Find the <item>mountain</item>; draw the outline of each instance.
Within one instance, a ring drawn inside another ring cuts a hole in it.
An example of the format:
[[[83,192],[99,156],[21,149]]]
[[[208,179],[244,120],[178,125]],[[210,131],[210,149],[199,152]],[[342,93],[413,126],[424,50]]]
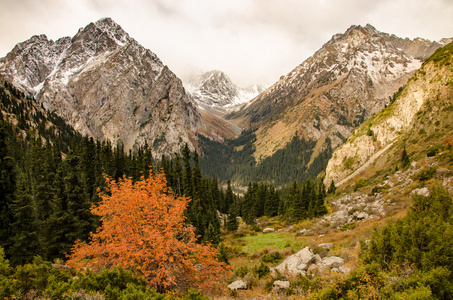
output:
[[[371,177],[381,170],[391,170],[395,173],[395,167],[403,168],[408,166],[401,166],[402,152],[405,151],[409,160],[423,166],[432,158],[439,155],[436,164],[440,164],[441,152],[450,148],[453,115],[453,106],[451,100],[453,96],[453,71],[450,67],[453,63],[453,42],[436,51],[409,80],[405,86],[397,93],[389,106],[371,118],[354,131],[353,135],[340,147],[336,149],[327,165],[325,182],[330,184],[333,180],[337,186],[365,177]]]
[[[320,153],[332,150],[343,143],[351,134],[354,128],[388,105],[391,97],[421,65],[424,59],[434,52],[442,44],[418,38],[414,40],[398,38],[394,35],[380,32],[370,25],[364,26],[352,26],[345,33],[335,35],[313,55],[269,88],[239,110],[228,115],[229,120],[241,123],[244,128],[251,128],[255,129],[256,139],[253,145],[255,150],[253,156],[257,162],[273,155],[277,150],[282,149],[295,137],[302,138],[308,141],[316,141],[310,160],[305,162],[305,166],[309,166]]]
[[[202,109],[208,111],[212,110],[230,108],[230,107],[246,103],[255,97],[260,93],[265,90],[266,86],[264,85],[254,85],[247,88],[240,88],[234,84],[224,72],[217,70],[213,70],[199,75],[185,85],[186,89],[196,104]]]
[[[142,145],[146,142],[152,144],[155,155],[167,154],[179,151],[186,142],[193,149],[198,131],[208,135],[212,133],[211,125],[203,120],[200,113],[187,96],[181,81],[154,53],[146,49],[133,39],[117,24],[111,18],[104,18],[79,30],[75,36],[62,38],[54,42],[44,35],[36,36],[18,45],[4,58],[0,59],[0,74],[34,99],[46,109],[64,118],[78,131],[101,140],[110,140],[114,145],[121,141],[128,150]]]

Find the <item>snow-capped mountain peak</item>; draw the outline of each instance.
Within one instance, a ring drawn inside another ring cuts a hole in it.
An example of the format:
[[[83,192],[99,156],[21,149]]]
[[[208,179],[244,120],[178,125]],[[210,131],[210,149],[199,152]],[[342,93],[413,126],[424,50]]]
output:
[[[267,87],[263,85],[256,85],[246,88],[241,88],[234,84],[224,72],[217,70],[206,72],[199,75],[184,86],[189,93],[193,101],[201,108],[205,110],[216,108],[226,108],[246,103],[255,97]]]

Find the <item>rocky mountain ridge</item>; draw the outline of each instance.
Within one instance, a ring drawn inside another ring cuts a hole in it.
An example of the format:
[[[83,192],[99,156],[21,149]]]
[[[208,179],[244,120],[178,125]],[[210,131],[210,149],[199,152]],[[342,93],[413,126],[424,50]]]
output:
[[[242,120],[244,127],[251,126],[256,129],[257,140],[254,144],[256,150],[254,156],[257,161],[271,155],[283,147],[295,136],[301,136],[308,140],[318,141],[313,156],[319,155],[320,151],[325,151],[326,147],[333,149],[342,144],[351,134],[353,129],[389,103],[389,98],[422,65],[422,60],[439,48],[442,44],[421,39],[409,40],[380,32],[370,25],[364,26],[352,26],[343,34],[337,34],[313,55],[245,106],[239,111],[228,115],[230,119]],[[328,137],[329,145],[325,142]]]
[[[45,108],[56,113],[64,118],[82,134],[87,134],[101,140],[108,139],[115,145],[119,142],[123,143],[127,150],[146,143],[152,144],[156,155],[168,154],[179,150],[187,142],[193,150],[196,140],[195,136],[199,131],[214,138],[222,138],[209,122],[205,122],[198,110],[189,99],[179,78],[165,66],[154,53],[146,49],[133,39],[117,24],[111,18],[104,18],[83,28],[73,38],[67,37],[54,41],[48,40],[45,35],[37,36],[17,45],[6,57],[0,60],[0,73],[8,80],[32,97]]]
[[[370,165],[375,164],[393,150],[402,146],[403,140],[411,137],[422,136],[428,129],[424,122],[441,124],[450,118],[448,114],[453,94],[452,83],[453,74],[451,68],[445,67],[452,63],[452,55],[453,45],[451,43],[437,51],[410,79],[405,87],[396,94],[392,102],[388,107],[356,129],[354,133],[345,144],[335,150],[331,160],[329,160],[326,171],[325,183],[333,181],[338,185],[342,185],[355,178],[360,176]],[[444,128],[430,128],[437,135],[445,134],[445,129],[449,128],[447,123]],[[434,118],[439,118],[435,123]],[[430,123],[429,128],[434,126]]]

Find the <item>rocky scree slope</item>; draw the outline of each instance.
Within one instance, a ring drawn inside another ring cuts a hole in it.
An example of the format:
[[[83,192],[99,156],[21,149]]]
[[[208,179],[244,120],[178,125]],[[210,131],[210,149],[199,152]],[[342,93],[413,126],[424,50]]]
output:
[[[257,129],[254,156],[257,161],[271,155],[283,147],[296,135],[309,139],[318,141],[311,160],[327,147],[326,138],[330,139],[330,147],[334,149],[345,141],[351,134],[354,128],[389,104],[389,98],[421,65],[423,60],[442,44],[421,39],[409,40],[377,31],[372,25],[362,26],[352,26],[343,34],[337,34],[312,56],[257,97],[238,111],[230,114],[228,118],[243,121],[243,126]]]
[[[184,143],[189,143],[191,149],[196,142],[196,133],[200,131],[210,135],[212,125],[204,121],[195,105],[190,101],[179,78],[165,66],[155,54],[141,46],[109,17],[90,24],[81,30],[73,37],[65,37],[56,41],[48,40],[45,35],[36,36],[18,45],[4,58],[0,59],[0,73],[9,81],[32,97],[45,108],[64,118],[78,131],[102,140],[110,140],[114,145],[121,141],[128,150],[147,142],[151,143],[156,155],[167,154],[180,150]],[[222,138],[219,134],[215,133],[213,138]]]
[[[451,112],[452,108],[453,90],[453,44],[451,43],[440,49],[424,63],[422,67],[410,79],[407,84],[396,96],[395,101],[382,111],[374,116],[357,129],[344,145],[336,149],[327,165],[325,183],[329,183],[333,180],[337,186],[359,177],[371,167],[381,164],[392,154],[401,152],[403,147],[408,148],[417,143],[417,148],[424,146],[426,151],[434,145],[441,143],[440,138],[448,138],[451,129],[453,117]]]

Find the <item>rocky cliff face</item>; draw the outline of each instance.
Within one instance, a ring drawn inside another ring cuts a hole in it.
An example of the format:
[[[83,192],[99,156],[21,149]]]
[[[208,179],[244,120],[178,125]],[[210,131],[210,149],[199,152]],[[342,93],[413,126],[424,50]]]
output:
[[[343,34],[337,34],[312,56],[257,97],[241,111],[231,114],[229,118],[242,120],[244,124],[257,128],[257,134],[255,158],[259,160],[270,155],[287,144],[296,135],[318,141],[316,148],[321,150],[327,146],[325,142],[328,137],[332,149],[343,143],[351,134],[354,128],[389,104],[389,98],[422,65],[422,60],[439,48],[441,44],[419,39],[412,41],[377,31],[374,27],[368,25],[364,27],[352,26]],[[318,155],[319,151],[315,151],[313,155]]]
[[[451,115],[447,114],[451,111],[451,100],[453,96],[453,70],[449,67],[453,62],[453,44],[449,44],[437,52],[424,63],[422,67],[410,79],[405,87],[398,94],[395,101],[381,112],[374,116],[355,131],[345,144],[335,150],[332,158],[327,164],[325,184],[329,183],[333,180],[338,186],[352,179],[361,176],[361,173],[395,145],[402,146],[403,140],[411,139],[422,139],[426,132],[432,131],[433,137],[441,134],[449,128],[451,121]],[[435,128],[446,122],[443,127]]]
[[[19,44],[4,58],[0,59],[0,73],[31,96],[48,110],[53,111],[64,118],[80,132],[102,140],[107,139],[114,143],[121,142],[129,149],[145,143],[152,144],[156,155],[172,153],[179,150],[184,143],[194,144],[194,134],[199,130],[209,131],[199,112],[189,99],[180,80],[160,60],[155,54],[141,46],[111,19],[107,18],[90,24],[81,30],[72,38],[67,37],[54,41],[48,40],[46,36],[34,36],[29,40]]]

